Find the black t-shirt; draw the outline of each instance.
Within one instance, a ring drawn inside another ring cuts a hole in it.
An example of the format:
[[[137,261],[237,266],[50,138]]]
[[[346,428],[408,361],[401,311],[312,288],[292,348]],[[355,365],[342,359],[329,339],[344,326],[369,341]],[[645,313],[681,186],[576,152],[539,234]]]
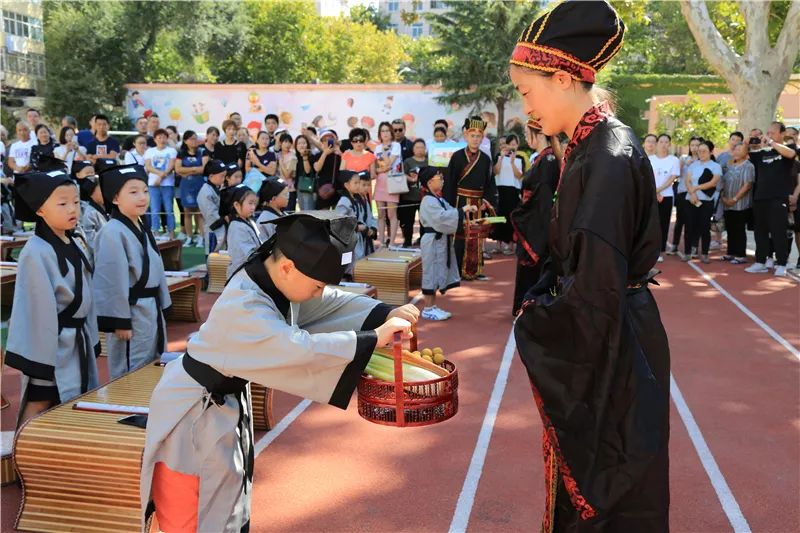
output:
[[[341,156],[335,153],[332,153],[327,156],[320,170],[317,174],[319,179],[318,183],[321,185],[328,183],[335,183],[335,179],[341,164]],[[323,154],[321,153],[313,157],[313,164],[319,161]]]
[[[220,160],[227,164],[231,163],[235,163],[242,166],[246,155],[246,145],[237,141],[233,144],[230,145],[226,144],[222,141],[217,143],[214,153],[215,158]]]
[[[37,144],[31,147],[30,158],[30,165],[33,170],[39,170],[38,162],[41,157],[45,155],[49,156],[53,156],[53,154],[56,144],[52,142],[45,144]]]
[[[793,172],[794,161],[798,158],[785,158],[774,149],[754,151],[750,153],[750,160],[756,168],[756,179],[753,200],[785,199],[792,193],[796,183],[796,176]],[[797,145],[787,145],[797,153]]]
[[[87,154],[94,155],[106,155],[112,152],[120,153],[120,146],[118,141],[109,135],[105,140],[101,141],[95,138],[86,146]]]
[[[255,149],[251,150],[255,153],[256,157],[261,164],[265,166],[272,162],[277,162],[276,154],[268,149],[265,153],[260,155]]]
[[[402,141],[398,141],[401,146],[401,158],[404,162],[409,158],[413,158],[413,143],[409,138],[404,137]]]

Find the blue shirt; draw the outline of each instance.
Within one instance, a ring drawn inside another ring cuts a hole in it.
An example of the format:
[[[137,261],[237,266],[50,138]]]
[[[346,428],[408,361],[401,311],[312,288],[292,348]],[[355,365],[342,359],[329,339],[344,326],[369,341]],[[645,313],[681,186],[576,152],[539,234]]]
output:
[[[106,155],[115,152],[119,155],[120,149],[120,145],[118,141],[112,137],[108,136],[104,141],[100,141],[95,138],[86,146],[87,154],[96,155]]]
[[[93,133],[89,130],[81,130],[77,132],[77,137],[79,145],[84,147],[88,147],[89,143],[95,139]]]
[[[717,163],[710,160],[704,163],[698,160],[691,164],[688,170],[691,182],[694,187],[699,186],[699,180],[705,169],[709,169],[713,175],[722,176],[722,171],[721,166]],[[715,200],[718,196],[718,186],[713,189],[707,189],[696,192],[698,200],[707,201]]]

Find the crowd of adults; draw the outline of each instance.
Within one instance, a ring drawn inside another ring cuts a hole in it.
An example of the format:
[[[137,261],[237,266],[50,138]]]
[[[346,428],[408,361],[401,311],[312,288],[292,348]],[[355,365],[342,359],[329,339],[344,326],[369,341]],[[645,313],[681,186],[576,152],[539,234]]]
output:
[[[92,116],[87,129],[80,130],[74,117],[64,116],[57,132],[44,123],[38,110],[30,108],[16,125],[14,142],[9,142],[4,127],[0,147],[3,163],[3,203],[10,201],[7,189],[13,173],[35,169],[43,154],[62,159],[69,170],[74,160],[106,158],[143,165],[149,173],[151,230],[184,240],[184,245],[202,247],[202,219],[197,206],[197,193],[204,182],[203,167],[212,158],[239,166],[246,182],[254,176],[282,178],[290,186],[289,210],[329,209],[337,204],[339,194],[336,176],[341,169],[369,173],[374,182],[373,198],[378,208],[378,239],[383,243],[413,246],[420,191],[416,175],[429,164],[426,140],[408,138],[402,118],[379,124],[375,140],[367,129],[354,128],[341,138],[335,130],[304,127],[295,137],[280,126],[278,115],[266,114],[262,129],[253,138],[237,112],[230,113],[219,129],[212,125],[203,132],[187,130],[180,134],[175,126],[162,127],[159,115],[149,112],[135,120],[136,133],[121,141],[109,134],[109,118],[101,113]],[[711,141],[698,136],[690,139],[687,153],[681,155],[668,133],[646,135],[642,144],[653,166],[662,232],[662,256],[677,255],[684,261],[696,259],[708,264],[710,251],[723,248],[722,260],[735,264],[747,264],[747,230],[755,233],[755,262],[744,271],[785,276],[792,242],[800,243],[800,217],[795,216],[800,184],[797,129],[774,121],[765,131],[755,128],[747,134],[732,132],[724,151],[719,152]],[[491,157],[498,193],[498,214],[507,216],[521,201],[521,184],[540,143],[529,134],[523,140],[514,134],[499,138],[493,147],[487,136],[480,148]],[[493,235],[498,243],[493,252],[514,255],[514,238],[509,226],[499,226]],[[434,122],[433,142],[446,142],[460,136],[445,119]],[[391,182],[404,175],[406,192],[398,192]],[[14,221],[3,218],[3,232],[15,230]]]

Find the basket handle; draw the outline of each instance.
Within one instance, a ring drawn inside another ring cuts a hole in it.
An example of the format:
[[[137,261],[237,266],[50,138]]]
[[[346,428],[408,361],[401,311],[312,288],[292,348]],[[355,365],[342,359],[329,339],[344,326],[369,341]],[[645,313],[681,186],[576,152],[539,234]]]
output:
[[[394,333],[393,346],[394,368],[395,384],[396,410],[396,422],[398,427],[405,427],[404,402],[403,373],[402,362],[402,338],[400,332]]]

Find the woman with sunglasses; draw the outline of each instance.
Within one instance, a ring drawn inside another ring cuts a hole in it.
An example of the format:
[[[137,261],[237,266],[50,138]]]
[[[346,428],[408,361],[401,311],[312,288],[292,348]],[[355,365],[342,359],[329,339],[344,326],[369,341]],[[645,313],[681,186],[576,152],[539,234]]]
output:
[[[401,145],[395,141],[390,123],[386,122],[381,122],[378,129],[378,143],[375,148],[375,154],[377,158],[376,167],[376,176],[374,192],[374,198],[378,207],[379,214],[378,219],[378,240],[388,245],[394,244],[399,225],[397,210],[399,202],[399,195],[389,193],[388,184],[388,174],[402,174],[402,154]],[[387,216],[389,221],[388,229],[386,225]]]
[[[548,259],[541,278],[529,293],[514,327],[517,346],[533,388],[535,402],[544,427],[545,503],[542,531],[669,532],[669,470],[668,466],[670,362],[668,341],[654,297],[648,289],[660,251],[661,236],[652,166],[632,129],[615,118],[603,92],[594,87],[596,75],[621,49],[626,26],[606,1],[588,2],[562,1],[523,31],[510,59],[510,78],[523,100],[524,110],[549,137],[563,132],[569,136],[549,226]]]

